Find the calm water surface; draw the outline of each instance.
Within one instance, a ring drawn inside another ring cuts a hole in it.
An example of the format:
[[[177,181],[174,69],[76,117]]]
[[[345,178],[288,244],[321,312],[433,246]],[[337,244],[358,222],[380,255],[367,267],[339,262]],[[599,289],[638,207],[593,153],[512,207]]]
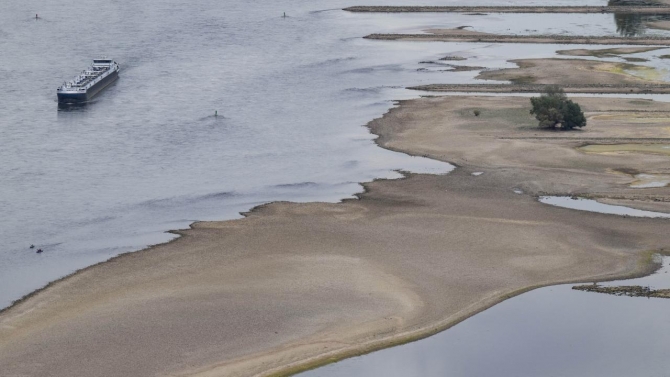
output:
[[[554,377],[628,377],[632,376],[663,377],[670,375],[670,300],[623,297],[571,290],[572,284],[538,289],[503,302],[458,324],[446,331],[426,339],[347,360],[304,373],[299,377],[352,377],[375,376],[398,377],[467,377],[480,376],[525,377],[549,376]],[[662,269],[655,274],[641,279],[611,282],[603,285],[648,285],[655,289],[670,288],[670,258],[665,258]]]

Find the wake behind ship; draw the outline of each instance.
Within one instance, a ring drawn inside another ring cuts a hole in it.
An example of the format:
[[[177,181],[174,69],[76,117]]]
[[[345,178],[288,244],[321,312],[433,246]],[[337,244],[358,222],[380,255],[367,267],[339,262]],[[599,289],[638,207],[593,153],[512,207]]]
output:
[[[85,70],[71,81],[65,83],[57,89],[58,100],[59,104],[68,104],[85,103],[118,78],[119,65],[114,61],[110,59],[94,59],[92,66]]]

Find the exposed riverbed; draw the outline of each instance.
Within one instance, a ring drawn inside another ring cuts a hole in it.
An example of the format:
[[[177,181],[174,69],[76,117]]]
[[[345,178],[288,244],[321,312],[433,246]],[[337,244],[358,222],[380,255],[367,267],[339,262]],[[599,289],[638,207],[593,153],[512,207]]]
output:
[[[350,359],[300,374],[301,377],[351,377],[381,375],[392,377],[436,377],[507,376],[530,377],[540,376],[573,377],[581,376],[598,377],[665,376],[670,368],[670,361],[666,356],[670,351],[670,300],[661,298],[622,297],[573,290],[571,285],[561,285],[536,290],[508,300],[460,323],[443,333],[412,343]],[[670,288],[670,258],[664,258],[662,270],[646,278],[609,282],[601,286],[632,285],[650,286],[657,289]]]
[[[350,3],[286,3],[232,4],[224,9],[217,2],[156,4],[90,2],[84,6],[70,1],[53,5],[30,1],[11,5],[2,13],[0,75],[6,89],[0,96],[6,111],[0,115],[0,177],[0,208],[4,216],[0,220],[0,307],[59,277],[122,253],[174,238],[166,230],[186,227],[191,221],[237,218],[241,212],[268,201],[337,201],[361,191],[358,182],[401,176],[394,169],[422,172],[445,172],[449,166],[420,158],[412,158],[378,148],[363,125],[391,108],[393,100],[412,98],[422,94],[403,87],[442,82],[473,83],[478,71],[445,72],[446,68],[419,63],[457,54],[470,60],[462,63],[490,69],[515,67],[506,60],[521,56],[550,57],[565,46],[506,45],[459,43],[383,43],[359,39],[366,34],[469,24],[473,16],[451,15],[446,20],[429,14],[403,21],[403,15],[353,14],[339,10]],[[87,107],[57,111],[54,88],[86,66],[92,57],[105,54],[121,63],[121,79]],[[599,22],[580,21],[580,30],[617,34],[615,18],[595,15]],[[522,18],[487,16],[492,31],[520,27]],[[69,33],[73,21],[84,19],[77,34]],[[32,244],[45,251],[39,255],[27,247]],[[519,1],[533,6],[537,1]],[[574,4],[566,0],[555,4]]]

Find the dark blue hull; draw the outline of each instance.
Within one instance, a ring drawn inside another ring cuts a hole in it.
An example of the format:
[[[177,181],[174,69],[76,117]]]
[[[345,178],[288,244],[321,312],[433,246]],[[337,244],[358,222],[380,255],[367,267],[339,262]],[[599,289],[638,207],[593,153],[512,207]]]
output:
[[[118,78],[118,73],[119,72],[115,71],[91,87],[85,92],[75,93],[57,93],[58,99],[59,104],[79,104],[84,103],[89,101],[96,95],[105,88],[112,83]]]

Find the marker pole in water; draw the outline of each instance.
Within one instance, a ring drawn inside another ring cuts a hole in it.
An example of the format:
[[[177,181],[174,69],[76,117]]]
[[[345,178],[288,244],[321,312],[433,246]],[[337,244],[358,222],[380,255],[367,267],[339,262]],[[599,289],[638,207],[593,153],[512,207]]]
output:
[[[286,18],[286,14],[284,11],[283,16],[283,18]]]
[[[218,111],[215,111],[215,117],[218,117]]]

